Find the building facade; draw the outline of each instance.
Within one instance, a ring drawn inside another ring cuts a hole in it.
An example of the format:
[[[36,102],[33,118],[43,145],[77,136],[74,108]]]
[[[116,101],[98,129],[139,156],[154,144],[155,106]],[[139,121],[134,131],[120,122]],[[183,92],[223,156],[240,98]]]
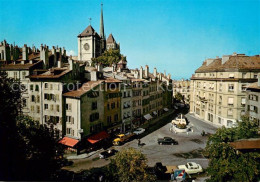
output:
[[[237,121],[241,121],[241,116],[245,114],[246,96],[246,87],[257,80],[257,75],[260,70],[260,59],[259,55],[253,56],[247,56],[243,54],[238,54],[234,53],[233,55],[226,55],[221,58],[209,59],[206,60],[201,67],[197,69],[191,79],[191,90],[190,111],[200,118],[218,125],[222,125],[227,127],[231,127],[235,125]]]

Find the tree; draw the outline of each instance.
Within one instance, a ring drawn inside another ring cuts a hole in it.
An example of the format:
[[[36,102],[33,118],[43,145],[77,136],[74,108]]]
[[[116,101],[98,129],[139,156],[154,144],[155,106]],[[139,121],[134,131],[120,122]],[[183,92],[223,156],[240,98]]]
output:
[[[113,63],[116,64],[122,59],[124,60],[126,59],[121,53],[120,55],[120,50],[118,49],[110,49],[108,50],[107,50],[100,56],[96,58],[93,58],[92,60],[92,64],[102,63],[105,66],[111,66]]]
[[[6,72],[0,71],[0,140],[1,144],[0,157],[0,179],[14,180],[16,175],[18,177],[17,171],[24,165],[24,151],[20,150],[22,146],[20,138],[18,136],[18,132],[16,124],[16,118],[21,110],[22,104],[21,93],[22,95],[22,87],[13,79],[8,78]]]
[[[181,93],[177,92],[175,95],[175,100],[177,100],[179,102],[184,102],[184,97]]]
[[[20,83],[15,81],[14,79],[8,78],[5,72],[0,71],[0,138],[1,142],[0,159],[0,180],[50,180],[51,176],[55,174],[56,170],[60,168],[62,164],[62,158],[63,150],[57,142],[56,131],[52,126],[41,125],[37,122],[26,116],[23,116],[21,112],[22,106],[22,98],[21,96],[23,88]]]
[[[252,181],[256,180],[260,173],[260,154],[256,152],[244,153],[238,152],[228,143],[241,139],[245,139],[258,137],[257,130],[258,132],[258,126],[256,121],[250,121],[248,117],[243,117],[241,122],[239,122],[237,126],[233,128],[227,128],[223,127],[217,130],[217,132],[209,137],[205,151],[205,155],[210,159],[209,166],[207,170],[208,174],[210,177],[209,181],[217,182],[232,181]]]
[[[110,160],[112,161],[111,162],[109,166],[110,174],[113,174],[113,181],[130,182],[137,182],[141,181],[146,182],[155,181],[155,176],[149,173],[147,163],[146,165],[147,160],[144,154],[143,154],[139,151],[132,148],[127,148],[129,149],[124,149],[116,154],[114,158]]]

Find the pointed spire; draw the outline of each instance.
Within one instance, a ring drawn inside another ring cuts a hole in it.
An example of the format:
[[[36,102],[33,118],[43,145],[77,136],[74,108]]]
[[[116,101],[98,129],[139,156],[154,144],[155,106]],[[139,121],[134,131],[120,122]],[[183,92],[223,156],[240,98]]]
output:
[[[101,11],[100,24],[100,37],[103,39],[105,39],[104,28],[103,14],[103,3],[101,3]]]

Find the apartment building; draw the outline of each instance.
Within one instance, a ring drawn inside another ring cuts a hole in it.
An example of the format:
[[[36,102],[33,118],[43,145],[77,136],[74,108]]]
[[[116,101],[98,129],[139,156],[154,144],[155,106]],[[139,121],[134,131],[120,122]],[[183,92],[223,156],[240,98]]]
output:
[[[257,75],[260,70],[260,59],[259,55],[253,56],[247,56],[244,54],[237,54],[235,53],[231,55],[225,55],[221,58],[217,57],[214,59],[208,59],[203,62],[202,66],[197,69],[191,79],[191,88],[190,111],[200,118],[218,125],[222,125],[228,127],[232,127],[236,122],[241,120],[241,116],[245,114],[246,96],[246,89],[249,84],[257,81]]]
[[[184,99],[185,103],[189,103],[190,99],[190,82],[191,82],[190,80],[186,80],[182,79],[183,80],[177,80],[173,81],[173,96],[174,96],[178,93],[179,93],[184,96]]]
[[[258,124],[260,128],[260,73],[258,76],[258,82],[253,83],[248,86],[246,90],[246,113],[252,120],[254,119],[259,122],[258,123]]]
[[[103,93],[104,87],[104,80],[99,80],[97,81],[89,81],[84,83],[79,89],[64,93],[63,95],[65,100],[65,109],[64,113],[65,119],[65,125],[66,131],[65,136],[77,139],[81,139],[94,133],[98,133],[104,129],[104,91]]]

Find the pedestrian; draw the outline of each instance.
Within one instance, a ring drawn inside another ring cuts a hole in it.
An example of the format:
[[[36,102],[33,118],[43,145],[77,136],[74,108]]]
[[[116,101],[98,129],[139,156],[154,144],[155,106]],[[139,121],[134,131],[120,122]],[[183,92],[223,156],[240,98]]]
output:
[[[141,142],[139,138],[138,141],[138,146],[140,146]]]

